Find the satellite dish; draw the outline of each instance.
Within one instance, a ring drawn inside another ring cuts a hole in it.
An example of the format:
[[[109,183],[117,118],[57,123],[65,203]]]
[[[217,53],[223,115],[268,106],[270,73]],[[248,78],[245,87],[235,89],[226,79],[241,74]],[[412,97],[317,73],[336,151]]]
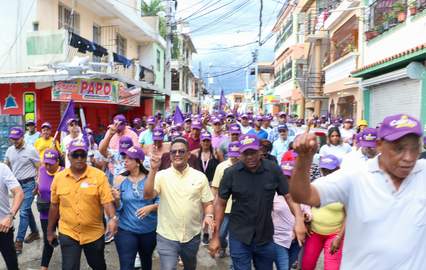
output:
[[[407,74],[410,79],[419,80],[424,79],[422,78],[426,76],[426,70],[425,66],[418,62],[411,62],[407,67]]]

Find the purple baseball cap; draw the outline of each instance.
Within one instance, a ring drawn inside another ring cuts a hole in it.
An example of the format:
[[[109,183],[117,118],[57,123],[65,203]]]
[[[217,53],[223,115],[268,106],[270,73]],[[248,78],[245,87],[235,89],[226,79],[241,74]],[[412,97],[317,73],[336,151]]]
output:
[[[127,122],[126,117],[124,115],[120,114],[116,115],[113,119],[113,122],[121,122],[122,124]]]
[[[134,124],[141,124],[142,123],[142,119],[140,118],[134,118],[133,121]]]
[[[241,134],[241,129],[239,125],[237,124],[231,124],[228,129],[228,132],[231,134]]]
[[[355,141],[359,144],[363,135],[363,133],[361,132],[355,135]]]
[[[228,146],[228,157],[230,157],[239,158],[241,154],[240,153],[240,142],[236,141],[234,142],[230,142]]]
[[[190,122],[193,120],[189,117],[185,118],[184,122]]]
[[[44,122],[41,126],[42,130],[43,128],[47,128],[51,129],[52,127],[50,123],[48,122]]]
[[[333,170],[337,169],[340,165],[340,161],[336,156],[332,155],[327,155],[320,158],[319,167],[319,168],[323,168],[331,170]]]
[[[147,122],[148,125],[155,125],[156,121],[154,117],[153,116],[149,116],[151,117],[148,117]]]
[[[88,147],[84,141],[85,140],[77,139],[75,140],[73,140],[68,147],[69,153],[72,153],[79,150],[82,150],[86,152],[88,151]]]
[[[214,117],[216,118],[212,118],[212,123],[215,124],[219,123],[220,124],[221,123],[221,119]]]
[[[156,141],[163,141],[164,139],[164,132],[162,128],[155,128],[153,131],[153,140]]]
[[[415,118],[406,114],[397,114],[395,115],[389,116],[384,119],[383,122],[378,131],[378,138],[382,140],[391,141],[395,141],[409,134],[414,134],[418,136],[423,136],[423,132],[421,123]]]
[[[203,132],[200,137],[200,141],[209,140],[211,141],[212,139],[212,135],[208,132]]]
[[[352,119],[348,118],[344,120],[344,123],[353,123],[354,121]]]
[[[71,118],[67,120],[67,123],[66,121],[67,126],[74,122],[77,122],[77,119],[73,118]]]
[[[228,113],[227,116],[228,117],[232,117],[233,118],[236,116],[232,113]]]
[[[288,115],[284,112],[282,111],[278,113],[278,116],[282,117],[280,116],[284,116]]]
[[[47,149],[44,153],[43,158],[43,162],[49,164],[53,165],[57,163],[59,159],[59,154],[56,150],[52,149]]]
[[[143,151],[140,147],[136,146],[133,146],[131,147],[125,151],[125,155],[130,158],[133,159],[137,159],[143,162],[145,158],[145,155]]]
[[[264,117],[260,115],[257,115],[254,120],[257,121],[263,121],[264,119]]]
[[[192,129],[197,129],[201,130],[202,129],[202,125],[200,121],[196,120],[193,120],[191,126]]]
[[[126,136],[122,136],[119,141],[119,153],[125,153],[127,149],[128,149],[133,146],[133,142],[131,138],[132,137]]]
[[[9,139],[12,139],[17,140],[23,137],[24,136],[24,132],[22,128],[20,127],[12,127],[10,130],[9,135]]]
[[[360,138],[359,139],[358,145],[362,147],[365,147],[376,148],[377,144],[377,129],[373,128],[367,128],[365,129],[364,129]]]
[[[240,118],[242,119],[243,118],[248,118],[246,119],[250,118],[247,116],[249,115],[245,113],[243,114],[242,114]]]
[[[289,176],[291,176],[294,168],[295,164],[294,160],[290,160],[292,161],[285,161],[281,164],[281,168],[284,175]]]
[[[246,134],[241,136],[240,137],[239,139],[240,143],[240,153],[242,153],[247,150],[251,149],[252,150],[259,150],[260,148],[260,144],[259,140],[256,135],[252,134]]]

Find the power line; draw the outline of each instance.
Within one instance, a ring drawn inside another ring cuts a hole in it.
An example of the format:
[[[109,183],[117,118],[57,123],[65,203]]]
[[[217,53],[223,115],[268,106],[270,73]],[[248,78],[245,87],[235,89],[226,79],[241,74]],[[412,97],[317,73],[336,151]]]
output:
[[[192,4],[188,7],[177,11],[180,13],[184,11],[186,11],[192,9],[196,6],[197,6],[207,0],[202,0],[194,4]]]
[[[255,41],[250,42],[243,44],[235,45],[226,47],[212,48],[197,48],[197,50],[214,50],[212,51],[226,50],[235,48],[239,48],[251,45],[256,43],[258,42],[257,40]]]
[[[250,2],[250,0],[247,0],[245,1],[224,14],[220,17],[195,29],[190,32],[191,34],[200,31],[202,31],[212,26],[216,26],[221,22],[227,19],[235,14]]]
[[[19,33],[17,33],[16,37],[11,46],[10,46],[2,57],[1,69],[3,67],[6,62],[6,61],[11,54],[10,53],[13,48],[16,44],[23,31],[25,25],[30,15],[33,10],[33,7],[36,1],[37,0],[33,0],[33,1],[29,9],[28,8],[28,13],[27,13],[22,25],[20,26]],[[18,3],[19,5],[19,2]]]
[[[209,2],[191,14],[184,18],[179,20],[178,22],[182,22],[187,20],[198,13],[206,10],[212,7],[221,1],[219,0],[215,2],[212,2],[214,3]],[[229,4],[229,3],[212,10],[213,11],[214,11]],[[204,15],[198,15],[200,16],[191,19],[191,20],[195,20]],[[207,12],[206,14],[208,14]]]
[[[248,64],[234,70],[229,71],[219,74],[210,75],[209,78],[212,78],[219,77],[234,73],[247,68],[253,64],[254,63],[253,61]]]

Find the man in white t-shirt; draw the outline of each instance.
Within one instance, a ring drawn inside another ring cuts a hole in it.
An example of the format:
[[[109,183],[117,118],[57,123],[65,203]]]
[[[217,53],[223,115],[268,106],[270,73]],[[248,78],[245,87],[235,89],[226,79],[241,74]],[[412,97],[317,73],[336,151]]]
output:
[[[353,168],[357,166],[356,164],[360,162],[363,163],[369,159],[374,158],[377,154],[377,129],[373,128],[367,128],[362,132],[360,137],[359,135],[359,140],[356,145],[359,146],[358,150],[354,150],[343,156],[340,168]]]
[[[61,144],[61,149],[64,154],[65,152],[64,158],[65,156],[65,167],[68,168],[71,166],[68,156],[68,148],[71,142],[75,140],[82,140],[83,135],[76,119],[72,118],[67,121],[67,125],[68,135],[67,135],[62,139]]]
[[[317,207],[326,205],[335,202],[340,202],[345,205],[346,215],[346,229],[343,249],[342,270],[363,269],[396,269],[401,270],[424,269],[426,262],[426,161],[417,159],[421,149],[421,141],[423,130],[421,123],[413,117],[403,114],[386,117],[378,131],[378,139],[377,144],[381,154],[373,159],[369,160],[362,166],[355,166],[351,169],[343,169],[310,183],[309,174],[312,159],[318,147],[315,136],[307,134],[298,137],[294,143],[294,148],[299,154],[290,186],[291,195],[295,201]]]

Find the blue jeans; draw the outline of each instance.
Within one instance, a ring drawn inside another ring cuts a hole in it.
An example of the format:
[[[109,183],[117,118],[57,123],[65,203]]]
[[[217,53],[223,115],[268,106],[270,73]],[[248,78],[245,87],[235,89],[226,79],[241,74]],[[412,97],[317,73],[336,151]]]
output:
[[[31,181],[21,185],[24,193],[24,199],[20,209],[20,220],[16,240],[19,241],[23,241],[25,237],[28,226],[30,227],[32,233],[38,232],[38,231],[31,207],[34,199],[33,191],[35,188],[35,181]]]
[[[199,247],[201,241],[200,234],[196,236],[188,242],[184,243],[167,239],[158,234],[157,235],[157,250],[159,254],[160,258],[160,270],[177,270],[177,264],[178,256],[180,256],[184,265],[184,270],[196,270],[197,262],[197,255]]]
[[[225,214],[221,225],[220,227],[219,234],[221,247],[222,249],[226,249],[228,245],[227,236],[228,236],[229,228],[229,214]]]
[[[139,254],[141,262],[141,266],[143,270],[152,270],[152,255],[156,245],[156,233],[155,231],[148,233],[142,234],[134,233],[129,231],[123,230],[119,228],[117,233],[115,237],[115,243],[119,257],[120,265],[120,270],[134,270],[134,264],[137,252]]]
[[[289,270],[290,268],[294,263],[297,259],[301,248],[298,244],[297,240],[294,240],[291,244],[290,248],[286,248],[282,246],[275,243],[274,242],[275,252],[276,257],[274,261],[274,262],[276,266],[277,270]]]
[[[232,259],[233,265],[234,270],[252,270],[252,260],[256,270],[273,270],[273,262],[275,258],[275,252],[274,245],[272,241],[262,245],[258,245],[254,243],[247,245],[236,239],[232,237],[232,235],[230,232],[229,238],[230,254]]]

